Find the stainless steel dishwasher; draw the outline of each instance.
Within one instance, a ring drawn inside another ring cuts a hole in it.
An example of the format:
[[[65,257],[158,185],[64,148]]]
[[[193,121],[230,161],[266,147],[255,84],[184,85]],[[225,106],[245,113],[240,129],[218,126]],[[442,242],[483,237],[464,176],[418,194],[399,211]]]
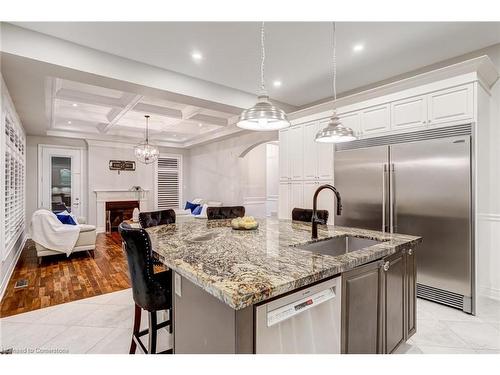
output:
[[[341,278],[340,276],[261,305],[256,308],[256,354],[274,353],[278,354],[297,353],[301,354],[314,353],[327,353],[336,354],[340,353],[341,311]]]

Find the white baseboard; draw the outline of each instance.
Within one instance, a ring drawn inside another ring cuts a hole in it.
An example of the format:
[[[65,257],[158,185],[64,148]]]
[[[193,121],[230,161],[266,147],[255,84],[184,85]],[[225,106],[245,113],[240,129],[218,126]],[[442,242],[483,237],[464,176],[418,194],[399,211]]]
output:
[[[479,296],[493,299],[498,300],[500,301],[500,290],[488,287],[481,287],[481,286],[478,288]]]
[[[6,273],[6,274],[1,282],[0,289],[0,301],[2,300],[5,292],[7,288],[9,282],[11,278],[16,265],[17,265],[18,261],[26,243],[28,237],[27,233],[23,235],[23,240],[21,241],[21,245],[16,254],[9,268]]]

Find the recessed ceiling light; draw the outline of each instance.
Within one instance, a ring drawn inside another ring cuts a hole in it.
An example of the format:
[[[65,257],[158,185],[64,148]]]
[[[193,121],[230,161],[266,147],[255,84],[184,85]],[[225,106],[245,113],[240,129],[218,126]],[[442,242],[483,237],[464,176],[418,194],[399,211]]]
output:
[[[72,105],[73,107],[77,107],[79,105],[77,103],[73,103]]]
[[[362,44],[357,44],[353,46],[353,51],[356,52],[360,52],[364,50],[364,45]]]
[[[73,123],[70,121],[67,122],[69,125]]]
[[[282,86],[282,82],[280,80],[277,80],[273,81],[273,86],[277,88],[281,87]]]
[[[191,56],[195,61],[199,61],[203,59],[203,55],[199,52],[195,52],[197,51],[193,52],[192,52]]]
[[[199,123],[198,126],[201,127],[204,125],[201,123]]]

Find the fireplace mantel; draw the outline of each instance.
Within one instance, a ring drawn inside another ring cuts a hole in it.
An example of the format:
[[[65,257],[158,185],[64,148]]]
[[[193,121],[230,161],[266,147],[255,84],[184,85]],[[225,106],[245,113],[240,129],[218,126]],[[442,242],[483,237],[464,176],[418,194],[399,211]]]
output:
[[[96,222],[97,232],[104,232],[106,227],[105,223],[106,221],[106,212],[105,208],[106,202],[117,201],[125,201],[130,200],[139,201],[139,207],[140,211],[148,211],[149,207],[148,207],[150,191],[149,188],[139,192],[126,189],[96,189],[92,191],[96,194]]]

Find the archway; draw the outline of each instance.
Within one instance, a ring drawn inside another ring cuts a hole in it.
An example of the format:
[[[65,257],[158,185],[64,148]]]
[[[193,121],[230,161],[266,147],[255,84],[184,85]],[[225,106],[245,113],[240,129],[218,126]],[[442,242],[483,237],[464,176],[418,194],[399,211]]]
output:
[[[240,176],[242,183],[242,187],[241,196],[248,215],[261,218],[266,217],[277,216],[279,181],[279,145],[277,141],[261,141],[244,150],[240,155],[241,160],[240,167]]]

